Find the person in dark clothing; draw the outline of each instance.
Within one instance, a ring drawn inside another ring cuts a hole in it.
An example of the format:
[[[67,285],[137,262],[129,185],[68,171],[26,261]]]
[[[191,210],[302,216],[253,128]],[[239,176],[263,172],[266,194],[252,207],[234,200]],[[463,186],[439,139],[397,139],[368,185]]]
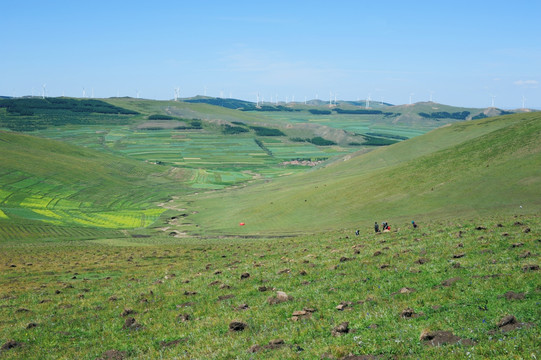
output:
[[[414,222],[416,221],[412,221],[412,225],[414,229],[418,227],[418,225]]]
[[[377,222],[375,222],[374,229],[377,234],[379,231],[379,226]]]
[[[356,230],[355,233],[355,235],[359,236],[358,235],[360,234],[360,230]]]

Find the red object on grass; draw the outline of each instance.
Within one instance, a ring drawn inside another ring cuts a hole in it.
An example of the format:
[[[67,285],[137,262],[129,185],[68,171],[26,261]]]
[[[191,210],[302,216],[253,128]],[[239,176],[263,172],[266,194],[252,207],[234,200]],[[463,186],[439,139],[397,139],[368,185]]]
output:
[[[245,224],[246,223],[242,222],[238,224],[241,226],[244,226]]]

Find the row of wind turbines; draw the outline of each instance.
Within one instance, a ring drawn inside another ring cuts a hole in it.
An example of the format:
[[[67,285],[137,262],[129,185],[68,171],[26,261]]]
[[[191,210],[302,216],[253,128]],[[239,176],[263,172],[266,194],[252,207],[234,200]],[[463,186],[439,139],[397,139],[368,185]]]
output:
[[[337,99],[338,93],[329,92],[329,106],[337,105]],[[256,106],[259,106],[265,102],[265,99],[258,91],[256,94]],[[267,103],[278,105],[280,101],[277,93],[275,96],[270,95],[270,100],[265,103]],[[180,87],[174,87],[174,101],[178,101],[180,98]],[[94,98],[94,88],[91,89],[91,95],[88,96],[84,87],[82,89],[82,98],[88,98],[86,97]],[[365,108],[369,108],[372,100],[371,95],[369,93],[365,100]],[[42,85],[41,96],[44,100],[47,96],[47,91],[46,84]],[[289,96],[285,96],[285,104],[295,103],[295,95],[293,95],[290,102]],[[496,95],[490,94],[491,102],[491,107],[494,108],[495,104]],[[413,105],[413,99],[414,93],[410,93],[409,98],[409,105]],[[525,109],[525,104],[526,100],[525,96],[522,96],[522,109]],[[434,91],[430,91],[429,101],[433,102]],[[135,98],[140,99],[140,92],[137,88],[135,91],[136,95]],[[224,98],[224,92],[220,90],[220,94],[219,98]],[[207,88],[205,85],[204,90],[204,96],[207,96]],[[384,104],[384,98],[382,97],[379,103],[382,105]],[[306,95],[304,98],[304,105],[308,102]],[[319,100],[319,94],[316,93],[315,100]],[[32,88],[32,97],[35,97],[34,88]],[[229,92],[229,98],[232,98],[232,94]],[[119,95],[117,90],[117,92],[117,98]],[[359,97],[356,101],[360,101]]]

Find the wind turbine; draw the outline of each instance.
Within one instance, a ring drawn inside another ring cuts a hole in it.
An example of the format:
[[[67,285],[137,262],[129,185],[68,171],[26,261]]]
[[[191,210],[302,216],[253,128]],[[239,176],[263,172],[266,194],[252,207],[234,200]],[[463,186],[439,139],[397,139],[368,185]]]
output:
[[[45,99],[46,95],[46,84],[43,84],[42,87],[42,98]]]
[[[410,106],[412,103],[412,97],[414,94],[415,93],[410,93],[409,102]]]
[[[329,107],[333,106],[332,105],[332,92],[328,93],[330,94],[329,97]]]
[[[94,98],[94,88],[92,88],[91,98]]]
[[[495,95],[491,95],[492,100],[491,103],[491,107],[493,107],[494,109],[495,105],[495,97],[496,97]]]
[[[82,98],[85,98],[86,96],[85,88],[83,86],[82,91]]]
[[[435,92],[431,91],[430,92],[430,102],[433,102],[433,93]]]
[[[367,110],[370,106],[371,94],[369,94],[367,98],[365,106]]]

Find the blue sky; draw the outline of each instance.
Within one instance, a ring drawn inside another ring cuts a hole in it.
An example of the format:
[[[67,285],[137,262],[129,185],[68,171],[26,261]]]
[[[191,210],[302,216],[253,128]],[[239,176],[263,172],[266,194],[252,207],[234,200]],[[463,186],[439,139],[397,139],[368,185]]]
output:
[[[258,91],[265,100],[273,99],[302,101],[306,98],[328,100],[331,93],[339,99],[352,100],[370,98],[397,104],[430,100],[458,106],[488,107],[494,95],[495,106],[503,108],[520,108],[524,96],[526,107],[541,109],[541,2],[537,1],[357,1],[139,1],[45,1],[3,2],[0,19],[0,95],[18,96],[42,93],[43,83],[49,96],[82,96],[83,87],[87,96],[107,97],[120,95],[156,99],[171,99],[174,95],[174,88],[179,86],[181,97],[203,94],[255,101]]]

